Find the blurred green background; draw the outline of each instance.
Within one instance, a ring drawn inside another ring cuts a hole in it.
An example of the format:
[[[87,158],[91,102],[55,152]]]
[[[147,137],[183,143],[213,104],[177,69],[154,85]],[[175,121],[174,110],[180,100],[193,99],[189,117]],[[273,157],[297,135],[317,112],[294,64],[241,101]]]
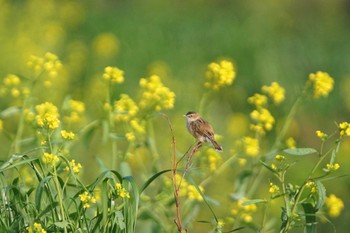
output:
[[[300,92],[310,73],[320,70],[328,72],[335,80],[335,88],[328,98],[305,103],[298,114],[290,134],[296,139],[298,146],[318,147],[319,143],[314,134],[315,130],[333,131],[336,122],[347,121],[350,109],[350,1],[344,0],[277,1],[273,0],[261,1],[215,0],[163,1],[159,0],[139,1],[134,0],[124,1],[102,0],[98,1],[46,0],[0,0],[0,78],[9,73],[25,75],[29,73],[26,63],[30,55],[42,56],[47,51],[57,54],[65,67],[64,79],[58,82],[54,92],[39,92],[40,97],[59,105],[67,95],[85,102],[91,120],[97,116],[96,110],[101,106],[104,94],[98,91],[100,87],[97,81],[106,65],[116,66],[125,71],[125,83],[117,87],[114,93],[117,99],[122,92],[137,97],[139,79],[154,73],[159,74],[166,86],[176,93],[175,108],[167,112],[174,124],[179,150],[184,152],[192,140],[185,129],[183,115],[190,110],[198,110],[200,98],[204,92],[203,83],[207,64],[222,58],[232,59],[237,69],[237,76],[233,86],[224,89],[212,96],[203,114],[215,127],[217,133],[223,136],[224,148],[229,148],[233,141],[246,133],[244,126],[234,127],[238,123],[235,117],[241,113],[248,118],[251,107],[247,103],[247,98],[260,90],[261,86],[276,81],[286,89],[286,101],[274,111],[276,119],[283,119]],[[349,228],[350,182],[348,178],[343,178],[336,182],[326,183],[326,187],[343,199],[345,206],[344,213],[333,221],[340,233]],[[168,131],[164,140],[165,122],[156,123],[156,135],[161,143],[159,150],[164,158],[164,169],[170,167]],[[224,190],[229,194],[235,172],[227,171],[207,194],[218,199],[228,199],[219,195],[215,190]],[[95,148],[76,150],[78,158],[93,169],[97,166],[93,157],[104,153]],[[350,145],[346,142],[338,159],[342,174],[349,174],[349,157]],[[299,172],[309,167],[298,164],[294,179],[306,177]],[[331,226],[326,224],[318,232],[330,232]],[[0,158],[6,159],[7,148],[2,148]],[[0,100],[1,109],[7,108],[7,103]]]

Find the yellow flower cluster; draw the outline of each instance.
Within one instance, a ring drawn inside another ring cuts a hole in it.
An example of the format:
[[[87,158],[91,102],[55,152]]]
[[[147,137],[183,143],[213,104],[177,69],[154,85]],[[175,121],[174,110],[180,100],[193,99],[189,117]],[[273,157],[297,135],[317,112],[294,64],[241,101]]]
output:
[[[345,136],[343,135],[350,136],[350,124],[347,122],[343,122],[338,125],[340,133],[340,136]]]
[[[314,98],[325,97],[333,90],[334,81],[333,79],[328,73],[320,71],[315,72],[317,73],[311,73],[309,76],[309,80],[312,84],[313,88],[313,92]]]
[[[269,193],[274,194],[280,193],[279,192],[280,190],[278,186],[271,182],[270,181],[269,188]]]
[[[21,82],[20,78],[16,75],[12,74],[8,74],[3,80],[3,84],[0,87],[0,96],[5,96],[10,95],[14,98],[17,98],[21,97],[25,98],[26,97],[30,94],[30,92],[29,88],[21,86]]]
[[[29,60],[27,63],[28,66],[33,69],[36,74],[40,74],[41,72],[46,71],[49,75],[51,77],[56,77],[58,73],[58,71],[62,68],[62,64],[58,57],[54,54],[49,52],[44,55],[44,57],[30,56]]]
[[[83,204],[83,208],[86,209],[90,207],[90,204],[94,204],[96,203],[96,199],[93,195],[89,195],[89,194],[86,190],[84,193],[79,195],[80,200]]]
[[[341,213],[341,212],[344,208],[344,204],[342,200],[334,195],[335,194],[332,194],[328,197],[326,197],[325,204],[328,210],[328,215],[331,217],[338,217]]]
[[[81,101],[73,100],[69,100],[68,103],[67,110],[67,114],[64,116],[63,121],[68,124],[76,124],[82,121],[83,115],[85,111],[85,104]]]
[[[121,94],[120,99],[114,102],[114,119],[117,121],[122,121],[127,123],[128,125],[127,132],[125,133],[125,137],[127,141],[132,142],[136,140],[136,136],[139,135],[139,136],[145,134],[146,131],[145,127],[145,123],[144,121],[137,118],[137,115],[139,111],[139,108],[132,98],[131,98],[126,94]]]
[[[296,142],[294,138],[292,137],[288,137],[290,138],[287,138],[285,143],[286,143],[287,148],[294,149],[296,148]]]
[[[267,96],[257,93],[254,94],[254,95],[248,98],[248,103],[249,103],[256,106],[257,107],[265,106],[266,105],[268,101]]]
[[[316,131],[316,136],[322,140],[320,141],[325,141],[328,137],[329,136],[325,133],[319,130]]]
[[[243,140],[243,150],[245,154],[253,157],[258,155],[260,150],[259,142],[258,139],[250,137],[244,137]]]
[[[122,198],[130,198],[130,193],[123,187],[121,183],[117,182],[115,188],[116,186],[116,191],[118,196]]]
[[[115,100],[114,107],[115,115],[115,119],[119,121],[128,121],[132,118],[138,113],[139,109],[137,105],[132,98],[131,98],[126,94],[121,94],[120,99],[116,101]]]
[[[113,83],[115,83],[119,84],[124,82],[124,71],[123,71],[116,67],[108,66],[106,68],[105,66],[103,77],[102,75],[103,79],[104,79]]]
[[[69,163],[70,166],[66,166],[67,167],[63,170],[67,172],[71,171],[70,170],[70,167],[71,167],[72,170],[74,174],[79,174],[81,169],[82,169],[82,165],[79,163],[76,164],[75,160],[71,160]]]
[[[66,140],[73,140],[75,139],[75,135],[74,132],[69,132],[65,130],[61,130],[61,137]]]
[[[47,102],[35,106],[36,114],[35,119],[36,123],[39,127],[44,128],[55,129],[59,127],[60,123],[58,110],[56,106],[51,103]]]
[[[252,222],[253,218],[252,215],[255,211],[256,213],[257,208],[256,204],[242,205],[250,199],[244,198],[242,198],[236,202],[233,206],[231,210],[231,214],[236,218],[241,218],[245,223],[249,223]]]
[[[273,101],[275,105],[279,104],[284,101],[285,97],[285,89],[282,87],[276,82],[272,82],[270,86],[263,85],[265,86],[262,87],[262,92],[267,94]]]
[[[189,199],[191,200],[195,200],[201,202],[203,201],[203,197],[202,196],[195,186],[193,185],[188,185],[187,188],[187,194]],[[202,186],[198,186],[200,190],[203,194],[204,191],[204,188]]]
[[[181,185],[179,188],[179,196],[183,197],[187,197],[191,200],[195,200],[199,202],[203,202],[203,198],[195,186],[190,184],[184,179],[181,178],[183,177],[179,174],[176,174],[176,179],[177,185],[179,185],[181,180]],[[200,186],[198,186],[201,192],[204,193],[204,187]],[[170,181],[167,180],[166,183],[169,187],[170,185]]]
[[[47,231],[42,227],[40,223],[36,223],[36,221],[33,225],[33,228],[31,227],[28,228],[27,232],[30,233],[46,233]]]
[[[216,227],[215,231],[216,230],[215,232],[220,233],[222,233],[222,230],[225,224],[225,221],[222,219],[218,219]]]
[[[250,116],[255,123],[251,125],[251,129],[256,132],[263,135],[266,131],[270,131],[272,129],[275,122],[275,120],[274,118],[268,109],[264,108],[259,108],[255,110],[253,110],[250,114]]]
[[[286,160],[285,159],[285,156],[277,154],[275,157],[276,160],[281,162],[282,161]]]
[[[339,169],[340,167],[341,166],[337,163],[333,164],[326,164],[326,169],[329,171],[335,171]]]
[[[268,95],[267,96],[262,94],[257,93],[252,96],[248,98],[248,102],[257,108],[251,112],[250,116],[254,123],[250,125],[252,130],[261,135],[265,135],[266,131],[270,131],[273,127],[275,122],[274,118],[270,112],[266,107],[268,100],[268,96],[272,100],[274,104],[280,104],[285,98],[285,89],[276,82],[272,82],[270,86],[266,85],[262,87],[262,92]]]
[[[315,182],[310,180],[308,180],[305,185],[305,187],[311,189],[310,191],[311,193],[315,193],[317,191],[317,187]]]
[[[47,153],[45,152],[42,157],[42,161],[43,163],[48,165],[52,167],[54,167],[59,161],[59,160],[58,156],[50,153]]]
[[[211,148],[207,150],[209,166],[211,172],[213,172],[217,170],[218,166],[219,163],[222,159],[218,152],[216,151],[212,148]]]
[[[141,99],[139,105],[141,108],[146,109],[153,109],[158,112],[162,110],[163,109],[171,109],[174,107],[175,97],[175,93],[173,92],[162,83],[160,77],[156,75],[151,75],[148,79],[144,78],[140,79],[140,80],[139,84],[142,90]]]
[[[206,80],[204,84],[205,87],[212,90],[217,91],[222,87],[231,85],[233,82],[236,76],[236,72],[233,63],[227,60],[223,60],[217,63],[213,62],[208,65],[206,75]]]

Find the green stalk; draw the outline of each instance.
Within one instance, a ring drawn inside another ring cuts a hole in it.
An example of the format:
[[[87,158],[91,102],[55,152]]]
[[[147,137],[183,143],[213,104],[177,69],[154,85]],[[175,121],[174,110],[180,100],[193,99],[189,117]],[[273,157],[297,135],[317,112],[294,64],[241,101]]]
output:
[[[59,206],[60,206],[61,218],[60,218],[62,222],[65,222],[66,220],[66,218],[63,203],[63,198],[59,184],[58,177],[57,173],[56,166],[53,166],[53,171],[54,183],[57,191]],[[68,233],[66,226],[64,228],[64,232],[67,233]]]

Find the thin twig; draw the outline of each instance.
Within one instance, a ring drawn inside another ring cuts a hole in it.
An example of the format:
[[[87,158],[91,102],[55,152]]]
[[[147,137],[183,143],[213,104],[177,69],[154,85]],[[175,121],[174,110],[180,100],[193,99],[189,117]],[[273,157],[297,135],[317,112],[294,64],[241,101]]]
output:
[[[176,140],[174,134],[173,128],[171,122],[169,118],[166,114],[162,113],[160,114],[167,120],[168,124],[171,134],[172,138],[173,154],[173,180],[174,194],[176,209],[176,217],[174,220],[174,222],[177,227],[177,229],[179,233],[184,233],[182,232],[188,233],[188,229],[183,229],[181,217],[181,204],[179,194],[180,189],[182,181],[183,181],[188,170],[190,166],[192,159],[193,156],[203,144],[202,142],[197,142],[196,145],[191,145],[184,155],[177,161],[176,156]],[[177,177],[177,172],[178,166],[179,164],[187,154],[188,158],[183,173],[180,180],[178,182]],[[188,154],[190,150],[192,151],[189,155]]]

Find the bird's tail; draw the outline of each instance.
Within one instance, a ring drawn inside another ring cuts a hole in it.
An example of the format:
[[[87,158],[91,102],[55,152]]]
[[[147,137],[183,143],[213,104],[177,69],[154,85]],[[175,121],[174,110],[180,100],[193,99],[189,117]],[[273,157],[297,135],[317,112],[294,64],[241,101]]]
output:
[[[223,151],[222,145],[221,147],[215,140],[211,140],[211,142],[214,147],[216,151],[221,152]]]

